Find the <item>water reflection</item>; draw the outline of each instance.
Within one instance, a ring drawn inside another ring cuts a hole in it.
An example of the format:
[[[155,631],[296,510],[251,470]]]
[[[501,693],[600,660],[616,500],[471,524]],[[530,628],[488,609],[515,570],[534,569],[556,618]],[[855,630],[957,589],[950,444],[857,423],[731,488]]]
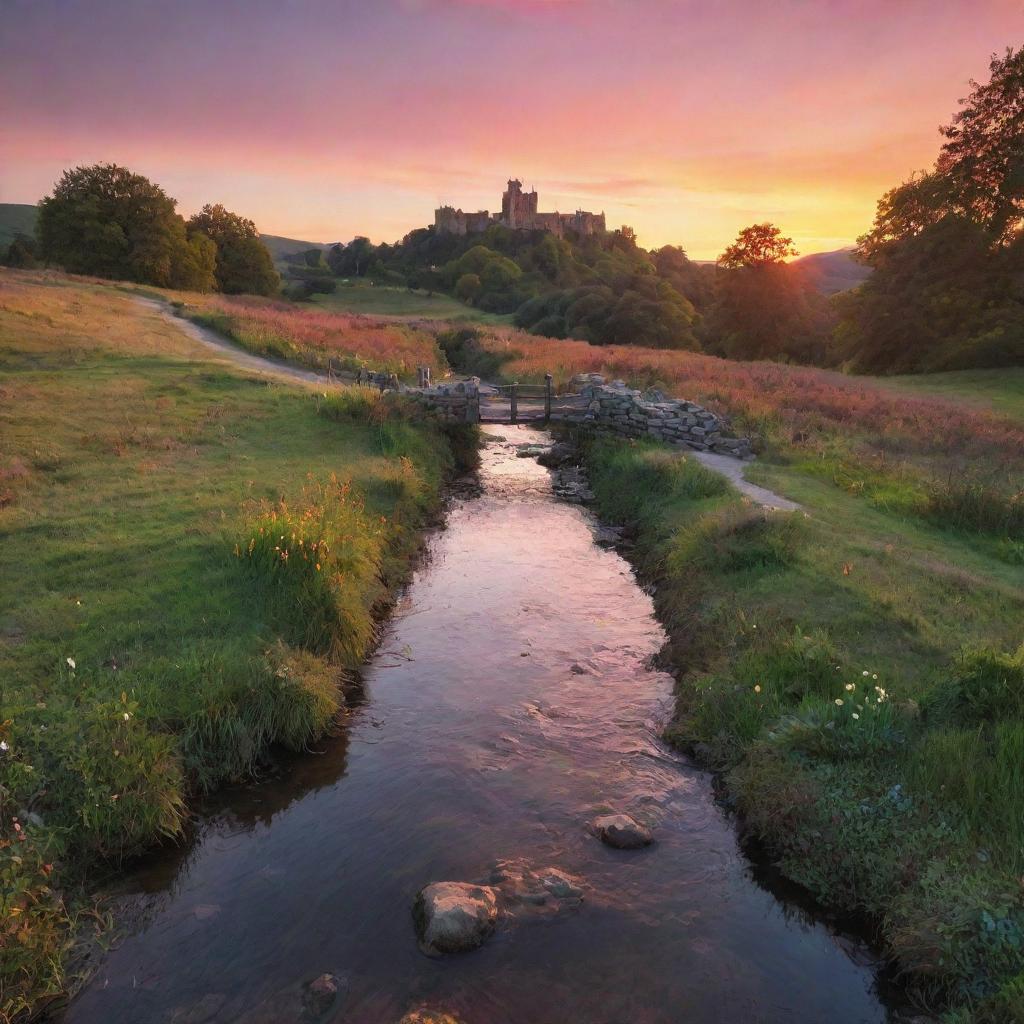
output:
[[[501,428],[507,439],[487,446],[480,497],[456,501],[364,677],[367,702],[354,711],[344,731],[270,781],[229,791],[212,804],[187,855],[155,857],[133,875],[135,889],[159,895],[138,930],[114,951],[67,1015],[68,1022],[271,1022],[298,1020],[302,984],[328,970],[343,980],[343,990],[326,1021],[386,1024],[421,1002],[454,1013],[467,1024],[782,1021],[879,1022],[886,1019],[866,949],[758,885],[729,821],[715,804],[709,780],[663,746],[657,737],[670,707],[671,678],[651,665],[665,638],[646,597],[618,553],[596,547],[588,513],[552,499],[547,471],[516,454],[513,443],[537,437],[519,428]],[[577,911],[504,924],[482,950],[460,957],[432,960],[418,952],[409,916],[416,890],[434,879],[478,880],[504,858],[522,858],[535,867],[557,866],[586,880],[586,899]],[[589,835],[588,821],[606,810],[624,810],[653,824],[656,846],[633,854],[607,849]]]

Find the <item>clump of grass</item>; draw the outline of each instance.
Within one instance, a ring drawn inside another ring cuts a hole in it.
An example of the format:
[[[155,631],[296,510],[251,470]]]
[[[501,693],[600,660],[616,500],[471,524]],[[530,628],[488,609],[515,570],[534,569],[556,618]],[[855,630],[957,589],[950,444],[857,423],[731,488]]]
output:
[[[992,481],[950,476],[942,480],[932,482],[928,488],[925,514],[939,524],[967,532],[985,533],[1015,541],[1024,540],[1024,490],[1011,491],[1005,486]]]
[[[372,642],[374,631],[372,609],[382,592],[381,570],[387,534],[383,517],[375,521],[366,512],[362,497],[353,491],[350,482],[341,482],[334,475],[327,481],[310,480],[298,501],[261,502],[250,514],[246,530],[234,551],[260,596],[269,621],[287,643],[352,664],[358,664]]]

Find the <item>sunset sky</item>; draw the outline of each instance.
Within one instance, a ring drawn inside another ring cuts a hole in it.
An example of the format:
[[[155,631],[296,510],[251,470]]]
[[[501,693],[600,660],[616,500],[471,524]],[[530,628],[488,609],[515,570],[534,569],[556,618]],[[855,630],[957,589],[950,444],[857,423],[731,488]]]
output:
[[[773,219],[807,253],[845,246],[869,226],[879,193],[935,159],[939,124],[949,119],[972,77],[986,78],[989,53],[1024,42],[1024,0],[513,0],[20,0],[0,0],[0,202],[36,202],[67,166],[102,161],[121,162],[161,183],[187,215],[209,200],[254,218],[262,231],[318,241],[346,240],[359,233],[388,242],[429,221],[438,203],[496,210],[507,178],[517,176],[540,192],[541,210],[606,210],[609,225],[632,224],[642,245],[681,244],[694,258],[714,258],[747,223]]]

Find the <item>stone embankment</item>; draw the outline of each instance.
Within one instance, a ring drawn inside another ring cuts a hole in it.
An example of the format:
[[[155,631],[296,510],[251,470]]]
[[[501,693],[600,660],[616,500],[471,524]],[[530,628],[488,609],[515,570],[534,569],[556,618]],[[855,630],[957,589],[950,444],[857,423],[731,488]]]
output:
[[[573,387],[587,403],[584,415],[565,417],[576,422],[591,423],[599,429],[626,437],[655,439],[701,451],[711,451],[743,459],[753,459],[750,439],[729,437],[726,433],[727,427],[722,419],[702,406],[686,400],[669,398],[658,392],[643,393],[635,389],[629,389],[622,380],[607,384],[600,374],[580,374],[572,379]]]

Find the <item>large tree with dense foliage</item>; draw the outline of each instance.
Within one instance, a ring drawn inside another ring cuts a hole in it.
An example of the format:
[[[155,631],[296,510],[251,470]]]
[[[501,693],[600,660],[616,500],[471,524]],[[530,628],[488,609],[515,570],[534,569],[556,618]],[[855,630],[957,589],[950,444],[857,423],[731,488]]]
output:
[[[216,277],[218,290],[231,294],[243,293],[266,295],[274,294],[280,286],[280,278],[274,267],[271,255],[259,236],[254,222],[229,211],[221,204],[208,204],[188,221],[189,232],[203,235],[212,240],[216,248]]]
[[[801,275],[785,263],[786,259],[797,254],[792,241],[773,223],[759,223],[745,228],[719,258],[714,298],[704,328],[705,346],[709,351],[734,358],[789,359],[800,361],[818,361],[824,354],[829,325],[824,303],[808,289]]]
[[[881,198],[872,229],[858,241],[858,256],[873,268],[873,275],[856,293],[840,300],[842,322],[836,334],[834,357],[855,369],[870,372],[894,372],[1024,364],[1024,52],[1023,48],[991,57],[989,82],[975,83],[951,123],[940,130],[945,139],[932,172],[916,175]]]
[[[72,272],[176,288],[210,290],[214,285],[209,258],[209,246],[201,239],[190,239],[183,218],[175,212],[176,203],[156,183],[115,164],[99,164],[66,170],[52,192],[40,202],[36,229],[42,257]]]

